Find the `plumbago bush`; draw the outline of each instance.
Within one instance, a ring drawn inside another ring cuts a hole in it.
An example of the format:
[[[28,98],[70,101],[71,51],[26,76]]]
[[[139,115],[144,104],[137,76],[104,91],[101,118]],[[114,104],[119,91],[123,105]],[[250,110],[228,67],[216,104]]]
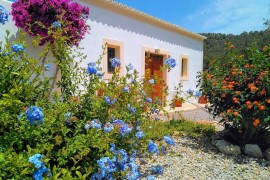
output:
[[[269,133],[270,117],[270,47],[266,46],[261,50],[257,50],[249,47],[244,54],[239,54],[231,43],[226,43],[226,47],[228,51],[222,59],[219,59],[211,63],[209,67],[204,72],[199,75],[200,79],[199,83],[203,93],[207,98],[210,103],[209,110],[217,116],[221,116],[226,129],[228,130],[228,137],[232,141],[239,144],[256,143],[265,148],[270,146],[270,135]]]
[[[27,45],[22,38],[15,42],[9,42],[9,37],[1,47],[0,60],[0,114],[0,179],[62,179],[138,179],[140,175],[136,159],[136,154],[146,153],[155,154],[164,153],[169,146],[175,145],[174,140],[169,136],[165,136],[161,144],[145,138],[143,124],[150,119],[151,114],[159,113],[162,108],[158,100],[151,99],[152,87],[158,79],[140,79],[138,73],[130,64],[126,67],[120,64],[120,60],[115,58],[112,63],[116,69],[111,80],[106,83],[102,81],[103,72],[100,66],[100,60],[104,53],[97,62],[89,62],[88,67],[80,68],[77,63],[83,60],[87,61],[86,56],[79,52],[80,48],[70,46],[69,36],[64,35],[65,28],[62,27],[62,21],[54,21],[48,28],[48,34],[56,41],[47,41],[44,45],[44,51],[38,59],[27,57]],[[52,52],[56,66],[56,72],[53,72],[51,66],[46,64],[49,52]],[[128,73],[124,76],[119,76],[119,68],[126,68]],[[51,78],[44,77],[45,71],[50,71],[56,75]],[[55,82],[60,89],[61,93],[53,92]],[[55,77],[59,70],[62,76],[58,83]],[[160,167],[153,167],[159,172],[164,170]],[[34,40],[34,44],[40,40],[39,35]],[[53,52],[51,47],[56,48]]]
[[[66,100],[54,93],[53,98],[53,102],[46,100],[46,93],[49,87],[45,89],[35,85],[30,94],[32,98],[20,100],[17,96],[13,97],[16,103],[11,104],[1,111],[0,142],[0,177],[6,179],[30,179],[33,177],[36,179],[49,178],[56,179],[84,179],[88,178],[97,179],[138,179],[140,175],[138,167],[136,163],[136,154],[147,152],[151,154],[165,153],[166,146],[170,146],[175,144],[170,136],[164,136],[164,146],[162,147],[150,140],[145,139],[144,129],[140,128],[146,120],[150,119],[150,115],[157,112],[161,109],[160,105],[147,96],[147,91],[153,85],[147,81],[139,79],[136,70],[131,70],[130,64],[127,68],[128,72],[126,76],[122,77],[116,72],[111,80],[107,83],[103,83],[101,77],[103,74],[100,68],[92,61],[86,69],[82,69],[81,76],[77,82],[80,81],[84,91],[77,91],[77,96],[71,96]],[[10,72],[13,79],[8,79],[12,84],[22,79],[17,74],[26,76],[26,83],[18,83],[12,86],[8,86],[4,88],[5,92],[0,98],[0,102],[8,102],[7,98],[13,94],[13,89],[22,93],[32,87],[32,80],[26,72],[24,68],[31,68],[28,63],[24,63],[18,59],[16,63],[24,67]],[[13,63],[15,57],[25,56],[24,46],[21,44],[12,48],[17,50],[10,55],[6,55],[6,50],[1,55],[1,62]],[[1,70],[1,76],[3,80],[8,76]],[[77,84],[72,84],[76,90]],[[1,105],[1,110],[6,106]],[[48,70],[45,66],[43,71]],[[43,79],[41,74],[38,76]],[[26,59],[27,62],[31,59]]]

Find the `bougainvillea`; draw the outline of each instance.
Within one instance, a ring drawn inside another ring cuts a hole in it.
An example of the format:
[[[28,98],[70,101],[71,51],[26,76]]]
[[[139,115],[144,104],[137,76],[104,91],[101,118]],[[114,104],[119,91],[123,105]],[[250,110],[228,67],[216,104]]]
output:
[[[12,11],[13,19],[17,27],[21,28],[31,36],[40,36],[41,38],[39,44],[43,45],[47,42],[52,43],[56,40],[50,35],[49,28],[52,27],[56,28],[63,27],[62,36],[67,37],[67,43],[71,45],[77,45],[80,40],[82,40],[87,31],[88,31],[89,27],[86,23],[89,13],[89,8],[81,5],[76,2],[72,2],[72,0],[19,0],[12,4]],[[57,22],[57,27],[55,27],[55,22]]]

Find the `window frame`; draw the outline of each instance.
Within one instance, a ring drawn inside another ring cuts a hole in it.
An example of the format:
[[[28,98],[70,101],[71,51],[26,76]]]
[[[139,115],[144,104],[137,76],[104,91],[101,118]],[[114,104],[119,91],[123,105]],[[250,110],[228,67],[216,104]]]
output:
[[[180,58],[180,64],[179,62],[180,66],[180,70],[179,68],[180,76],[180,80],[188,81],[189,79],[189,56],[185,55],[181,55]],[[186,66],[184,68],[183,66],[183,60],[186,61]],[[186,75],[183,75],[183,70],[185,68],[186,71]]]
[[[124,68],[122,67],[125,67],[124,62],[124,46],[123,42],[116,40],[107,38],[103,38],[103,47],[105,47],[105,51],[102,60],[104,74],[103,78],[106,80],[107,79],[111,79],[113,75],[113,73],[109,73],[108,70],[108,48],[114,48],[115,50],[115,57],[119,59],[120,59],[121,65],[120,64],[120,69],[119,73],[121,77],[124,73]]]

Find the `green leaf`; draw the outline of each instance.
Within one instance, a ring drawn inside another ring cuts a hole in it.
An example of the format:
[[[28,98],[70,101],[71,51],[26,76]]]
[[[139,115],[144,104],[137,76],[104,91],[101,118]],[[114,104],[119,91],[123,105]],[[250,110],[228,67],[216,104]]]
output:
[[[76,173],[81,180],[82,178],[82,174],[78,171],[76,171]]]

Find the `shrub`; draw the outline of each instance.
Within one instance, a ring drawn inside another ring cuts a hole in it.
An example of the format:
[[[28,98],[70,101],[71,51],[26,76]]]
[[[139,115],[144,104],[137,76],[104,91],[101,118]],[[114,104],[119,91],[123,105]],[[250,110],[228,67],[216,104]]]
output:
[[[51,87],[48,83],[50,79],[43,76],[44,71],[48,70],[48,66],[37,65],[38,60],[27,58],[25,51],[25,42],[11,43],[7,41],[1,55],[1,69],[0,76],[2,77],[0,102],[4,102],[0,107],[2,113],[0,119],[0,144],[1,148],[0,157],[0,177],[7,179],[28,179],[33,176],[37,178],[50,176],[55,179],[72,179],[99,178],[132,178],[137,179],[139,175],[138,168],[135,162],[136,153],[146,152],[148,142],[141,127],[152,114],[162,109],[159,102],[150,98],[152,83],[145,79],[140,79],[137,71],[132,69],[128,66],[126,76],[120,77],[116,68],[113,78],[106,83],[102,81],[102,70],[99,66],[101,62],[91,63],[85,68],[80,68],[76,66],[63,66],[63,72],[70,72],[71,67],[73,73],[69,75],[71,95],[63,91],[61,95],[53,93],[53,100],[49,102]],[[36,161],[43,166],[36,167],[32,160],[28,162],[29,158],[39,153],[42,158]],[[13,97],[15,102],[7,105],[4,103],[11,103],[6,99],[15,93]],[[73,54],[76,58],[84,58],[79,55]],[[56,46],[61,50],[66,46]],[[17,45],[12,48],[14,52],[11,51],[12,45]],[[41,59],[47,57],[42,54]],[[97,91],[103,93],[97,95]],[[70,59],[70,57],[61,57],[63,58]],[[59,86],[62,83],[60,79]],[[122,159],[123,155],[126,160]],[[108,168],[107,164],[111,164]]]
[[[82,60],[86,61],[86,56],[79,52],[79,47],[72,48],[71,45],[77,44],[84,34],[85,24],[76,25],[76,22],[82,22],[82,16],[87,14],[88,10],[68,0],[56,1],[27,1],[19,0],[13,4],[13,15],[16,23],[31,35],[38,38],[33,40],[35,46],[37,41],[41,45],[48,41],[43,51],[38,59],[28,57],[25,50],[27,46],[22,37],[16,42],[9,42],[8,36],[0,52],[0,113],[0,179],[42,179],[42,177],[49,177],[53,179],[124,179],[138,179],[140,175],[135,159],[137,154],[145,152],[149,146],[148,150],[155,153],[159,151],[158,146],[154,143],[149,144],[141,127],[150,116],[162,109],[160,101],[151,99],[152,87],[155,82],[139,78],[138,72],[132,69],[132,65],[126,66],[128,73],[124,76],[119,76],[120,60],[114,59],[115,72],[112,79],[106,83],[102,81],[103,72],[100,66],[100,59],[96,62],[90,62],[88,67],[81,68],[77,65]],[[49,53],[52,53],[56,67],[55,77],[51,78],[44,77],[44,72],[50,70],[51,66],[46,64]],[[55,82],[61,89],[61,93],[52,92]],[[170,145],[174,145],[173,139],[167,135],[165,142]],[[62,78],[56,83],[56,75],[60,70]]]
[[[221,116],[226,129],[229,130],[231,140],[240,144],[257,143],[263,146],[270,143],[269,139],[270,111],[270,83],[269,79],[270,75],[269,71],[270,69],[270,50],[269,46],[265,46],[262,50],[257,50],[249,47],[244,54],[239,54],[231,43],[226,44],[228,51],[222,59],[215,60],[204,72],[199,75],[200,79],[199,84],[201,87],[204,96],[206,96],[210,103],[209,110],[214,113],[215,116]]]
[[[78,45],[79,41],[82,40],[89,27],[86,23],[89,13],[89,8],[82,6],[76,2],[72,2],[72,0],[32,0],[28,1],[22,0],[18,0],[12,4],[12,11],[11,13],[17,27],[21,28],[31,36],[40,36],[40,40],[39,45],[43,45],[48,42],[52,44],[57,40],[50,35],[49,29],[53,24],[54,31],[61,26],[63,30],[59,36],[69,37],[66,40],[68,45]]]

